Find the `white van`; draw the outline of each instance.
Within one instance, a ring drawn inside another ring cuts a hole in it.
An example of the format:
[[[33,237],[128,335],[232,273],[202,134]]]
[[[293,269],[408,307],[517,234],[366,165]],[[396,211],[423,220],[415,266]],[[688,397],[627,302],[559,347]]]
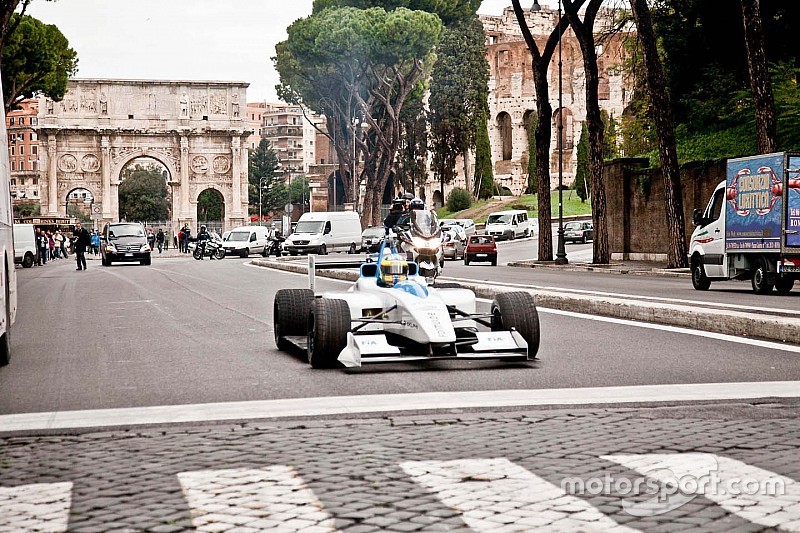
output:
[[[512,240],[518,237],[530,237],[533,233],[527,211],[521,210],[508,210],[490,214],[487,219],[485,229],[485,234],[494,236],[498,240]]]
[[[14,247],[15,255],[14,260],[16,264],[21,264],[25,268],[29,268],[33,266],[36,258],[37,250],[34,226],[31,224],[13,224],[13,231]]]
[[[270,236],[270,232],[269,228],[262,226],[243,226],[231,230],[223,239],[223,246],[227,255],[238,255],[241,257],[247,257],[252,253],[259,253],[263,256],[267,256],[268,244],[268,240]]]
[[[301,216],[292,234],[285,242],[285,248],[291,255],[314,252],[323,255],[333,251],[346,251],[352,254],[358,253],[361,242],[361,235],[362,231],[360,218],[357,212],[316,212],[312,213],[306,213]]]

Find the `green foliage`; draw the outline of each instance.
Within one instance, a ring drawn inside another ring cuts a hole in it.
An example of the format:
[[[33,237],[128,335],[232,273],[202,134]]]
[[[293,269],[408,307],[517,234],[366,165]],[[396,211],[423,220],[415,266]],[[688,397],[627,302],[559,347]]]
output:
[[[280,165],[276,154],[268,139],[262,138],[255,150],[251,151],[249,155],[248,198],[249,208],[252,214],[258,214],[260,205],[262,214],[267,214],[274,211],[282,210],[288,199],[285,180],[278,170]],[[259,198],[259,184],[261,188],[261,198]]]
[[[37,201],[29,200],[31,201],[21,201],[12,203],[13,215],[14,218],[36,216],[41,214],[41,204]]]
[[[66,90],[67,81],[77,70],[77,53],[69,47],[69,42],[56,26],[45,24],[35,18],[25,15],[18,21],[19,15],[14,13],[11,20],[12,25],[18,23],[15,30],[6,38],[2,54],[2,75],[3,95],[6,111],[10,110],[20,101],[41,93],[55,100],[61,100]]]
[[[309,179],[304,176],[298,176],[292,180],[289,186],[289,192],[291,199],[291,203],[304,205],[308,206],[310,202],[310,196]]]
[[[388,11],[401,7],[413,10],[424,11],[438,15],[444,24],[449,25],[468,19],[476,13],[481,4],[481,0],[314,0],[313,13],[317,13],[328,8],[349,6],[361,9],[367,9],[373,7],[381,7]]]
[[[494,193],[493,167],[491,156],[491,148],[488,131],[488,124],[486,114],[478,117],[477,128],[474,183],[478,192],[478,198],[490,198]]]
[[[538,176],[536,170],[536,165],[537,161],[536,154],[535,131],[538,121],[538,116],[536,112],[531,112],[529,116],[529,121],[527,127],[528,144],[527,157],[527,169],[528,179],[525,194],[535,194],[538,189]]]
[[[89,222],[91,219],[91,214],[84,209],[79,205],[73,202],[69,202],[67,206],[66,212],[69,217],[76,219],[82,222]]]
[[[457,157],[467,152],[475,146],[478,119],[488,113],[488,90],[489,68],[485,55],[485,34],[480,20],[475,15],[468,23],[456,25],[445,30],[443,37],[437,49],[437,59],[433,71],[429,99],[429,117],[433,158],[432,165],[437,178],[449,184],[454,177]]]
[[[424,91],[419,90],[407,102],[400,113],[400,144],[395,171],[395,177],[403,190],[409,191],[425,183],[427,179],[428,132],[425,109],[423,103]]]
[[[582,203],[587,199],[590,191],[590,165],[589,150],[588,129],[585,121],[582,122],[580,138],[577,148],[577,162],[575,178],[573,186]]]
[[[121,173],[122,182],[118,187],[119,199],[119,215],[121,220],[134,221],[152,221],[167,220],[169,216],[169,202],[167,198],[167,188],[162,166],[153,163],[137,164],[127,166]]]
[[[603,156],[604,160],[612,160],[620,156],[618,142],[618,124],[614,117],[609,115],[605,110],[601,110],[601,116],[604,126],[604,145]]]
[[[220,221],[224,220],[224,199],[221,193],[213,189],[206,189],[200,193],[198,197],[197,210],[198,221],[204,222],[209,221]]]
[[[462,188],[454,188],[448,195],[446,203],[447,209],[452,212],[462,211],[472,206],[472,196],[470,192]]]

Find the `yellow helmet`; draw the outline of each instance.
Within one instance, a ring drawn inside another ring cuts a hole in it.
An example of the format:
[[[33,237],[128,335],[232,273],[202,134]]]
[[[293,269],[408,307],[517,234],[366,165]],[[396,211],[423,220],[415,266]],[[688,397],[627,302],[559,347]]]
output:
[[[392,287],[396,284],[407,279],[409,271],[408,261],[402,260],[385,258],[381,261],[380,268],[380,279],[383,285],[387,287]]]

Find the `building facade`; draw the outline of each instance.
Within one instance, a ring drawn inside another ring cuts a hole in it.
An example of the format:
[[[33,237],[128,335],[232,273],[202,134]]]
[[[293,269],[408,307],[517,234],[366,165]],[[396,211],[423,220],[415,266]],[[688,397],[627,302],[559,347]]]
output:
[[[39,104],[37,99],[29,99],[21,102],[18,109],[10,111],[6,117],[8,136],[9,157],[12,201],[39,201],[40,195],[40,179],[38,117]]]
[[[530,121],[536,110],[536,95],[531,65],[531,56],[520,30],[513,8],[507,7],[500,16],[481,16],[486,36],[487,59],[490,67],[489,96],[489,130],[495,181],[516,195],[522,194],[527,186],[528,134]],[[577,147],[586,113],[584,66],[579,43],[571,29],[564,33],[561,49],[562,64],[561,75],[561,93],[562,107],[559,108],[559,82],[558,51],[555,52],[548,71],[549,98],[553,111],[550,164],[552,189],[558,186],[558,122],[562,120],[563,172],[564,184],[569,185],[573,182],[577,163]],[[632,95],[632,88],[620,69],[626,55],[624,43],[633,30],[629,28],[607,37],[598,37],[612,25],[612,12],[600,11],[595,26],[599,76],[599,101],[601,109],[610,117],[619,117],[624,113]],[[526,21],[541,51],[549,35],[557,25],[558,12],[543,6],[540,12],[526,12]]]

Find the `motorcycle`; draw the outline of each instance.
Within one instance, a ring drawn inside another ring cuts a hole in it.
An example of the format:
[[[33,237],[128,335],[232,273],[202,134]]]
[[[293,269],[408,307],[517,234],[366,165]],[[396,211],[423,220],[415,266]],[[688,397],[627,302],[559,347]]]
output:
[[[274,255],[279,258],[282,254],[282,246],[286,239],[282,235],[278,234],[272,236],[268,239],[267,248],[266,246],[265,256]]]
[[[217,259],[222,260],[225,256],[225,251],[221,237],[215,233],[212,233],[210,238],[205,241],[205,246],[199,242],[196,243],[193,255],[194,259],[199,260],[205,257],[210,257],[212,260]]]
[[[430,283],[442,273],[444,262],[442,243],[442,231],[435,213],[427,210],[412,210],[407,225],[402,226],[398,234],[400,249],[406,253],[408,259],[417,263],[419,268],[419,273]]]

